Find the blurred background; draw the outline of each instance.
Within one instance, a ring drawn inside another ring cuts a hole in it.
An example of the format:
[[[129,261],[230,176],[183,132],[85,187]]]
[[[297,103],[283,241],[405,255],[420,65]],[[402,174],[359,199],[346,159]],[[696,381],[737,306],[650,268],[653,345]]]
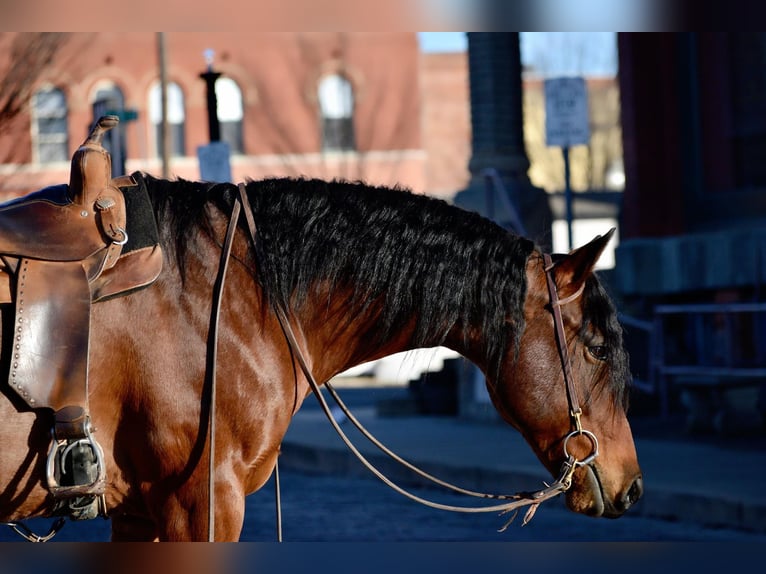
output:
[[[70,159],[96,117],[109,112],[122,118],[119,127],[107,134],[115,175],[141,170],[160,177],[239,180],[277,176],[341,178],[406,187],[478,211],[560,253],[616,226],[619,232],[600,262],[600,274],[618,303],[631,353],[635,380],[633,412],[661,421],[682,414],[686,430],[722,433],[762,431],[766,369],[766,304],[762,287],[766,273],[766,40],[764,33],[464,32],[297,33],[169,32],[0,33],[0,201],[68,180]],[[374,376],[409,388],[398,408],[484,420],[496,418],[480,377],[447,350],[434,350],[396,362],[362,366],[349,375]],[[588,140],[566,150],[546,143],[546,79],[581,77],[587,86]]]

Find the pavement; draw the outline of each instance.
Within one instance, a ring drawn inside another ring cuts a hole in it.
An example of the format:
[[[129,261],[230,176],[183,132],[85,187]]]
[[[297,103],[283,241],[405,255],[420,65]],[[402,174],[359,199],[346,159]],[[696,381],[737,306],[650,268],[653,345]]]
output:
[[[695,435],[685,432],[681,418],[663,421],[656,416],[629,416],[645,485],[644,496],[628,513],[712,527],[766,533],[766,432],[761,430],[737,436]],[[398,415],[378,406],[394,397],[406,398],[408,387],[374,389],[374,383],[364,390],[352,382],[335,381],[335,387],[354,415],[375,437],[401,457],[442,479],[472,490],[507,493],[538,489],[551,478],[520,435],[502,422],[470,420],[461,417],[412,414],[404,410]],[[315,397],[308,397],[293,421],[283,442],[279,466],[310,473],[372,476],[343,443],[319,408]],[[424,481],[386,456],[360,435],[348,420],[341,425],[360,452],[390,478],[409,486],[424,485]],[[476,499],[468,499],[467,504],[476,503]]]

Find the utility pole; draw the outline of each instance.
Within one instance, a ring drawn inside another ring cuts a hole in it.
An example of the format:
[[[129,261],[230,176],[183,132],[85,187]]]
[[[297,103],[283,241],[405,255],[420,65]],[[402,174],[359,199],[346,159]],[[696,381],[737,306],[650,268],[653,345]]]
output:
[[[162,178],[169,178],[170,134],[168,119],[168,105],[167,88],[168,84],[167,73],[167,53],[164,32],[157,32],[157,39],[158,53],[160,76],[161,110],[161,124],[160,151],[162,167]]]

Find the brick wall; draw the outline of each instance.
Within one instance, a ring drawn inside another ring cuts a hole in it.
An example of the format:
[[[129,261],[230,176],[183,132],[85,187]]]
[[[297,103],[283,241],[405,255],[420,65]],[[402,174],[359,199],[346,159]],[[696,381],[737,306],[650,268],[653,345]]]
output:
[[[233,79],[241,89],[244,109],[243,130],[245,155],[232,159],[232,176],[236,179],[274,175],[300,175],[365,179],[372,183],[405,185],[419,191],[426,191],[424,155],[422,141],[419,49],[415,33],[166,33],[168,80],[177,83],[183,92],[185,108],[185,157],[171,158],[170,175],[193,179],[199,177],[195,149],[208,141],[205,83],[198,76],[206,67],[203,52],[210,47],[215,50],[214,69]],[[69,146],[72,153],[87,135],[95,92],[108,81],[117,85],[124,94],[125,106],[138,112],[138,120],[124,124],[129,169],[142,169],[158,175],[161,171],[153,129],[148,116],[149,89],[159,78],[157,38],[155,33],[71,33],[52,66],[41,75],[37,84],[53,84],[66,92],[69,115]],[[342,72],[355,87],[355,153],[322,153],[316,85],[322,74]],[[31,163],[30,118],[26,115],[0,133],[0,153],[12,147],[18,152],[0,168],[0,195],[7,197],[31,191],[51,182],[60,182],[68,170],[68,163],[42,165]]]

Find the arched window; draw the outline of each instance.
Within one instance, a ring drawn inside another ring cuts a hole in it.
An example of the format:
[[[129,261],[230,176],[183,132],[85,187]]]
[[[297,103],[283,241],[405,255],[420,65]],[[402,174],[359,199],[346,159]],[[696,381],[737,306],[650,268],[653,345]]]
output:
[[[68,125],[66,97],[63,91],[54,87],[49,87],[38,90],[32,97],[32,135],[33,147],[36,161],[40,163],[49,163],[69,160],[68,139]]]
[[[222,77],[215,82],[215,90],[217,102],[217,111],[220,127],[220,134],[221,140],[229,144],[231,152],[239,154],[244,152],[242,127],[243,113],[242,91],[233,79]]]
[[[103,106],[104,110],[98,110],[101,114],[105,111],[121,111],[124,107],[124,97],[120,88],[112,82],[105,82],[99,86],[95,93],[93,102],[95,106]]]
[[[171,82],[167,86],[167,119],[169,126],[170,156],[185,156],[185,114],[183,93],[179,85]],[[161,84],[157,83],[151,87],[149,102],[149,119],[154,129],[157,155],[161,156],[163,140],[162,127],[162,115],[161,92]]]
[[[93,117],[94,121],[106,114],[121,114],[124,110],[124,95],[120,88],[112,82],[107,81],[100,84],[94,95],[93,104]],[[112,165],[112,176],[125,174],[125,162],[127,154],[124,124],[119,125],[105,134],[103,140],[103,146],[110,154]]]
[[[341,75],[335,74],[323,77],[320,81],[318,88],[318,98],[321,117],[322,137],[322,146],[324,151],[342,151],[355,149],[355,144],[353,120],[354,106],[354,95],[351,83]]]

